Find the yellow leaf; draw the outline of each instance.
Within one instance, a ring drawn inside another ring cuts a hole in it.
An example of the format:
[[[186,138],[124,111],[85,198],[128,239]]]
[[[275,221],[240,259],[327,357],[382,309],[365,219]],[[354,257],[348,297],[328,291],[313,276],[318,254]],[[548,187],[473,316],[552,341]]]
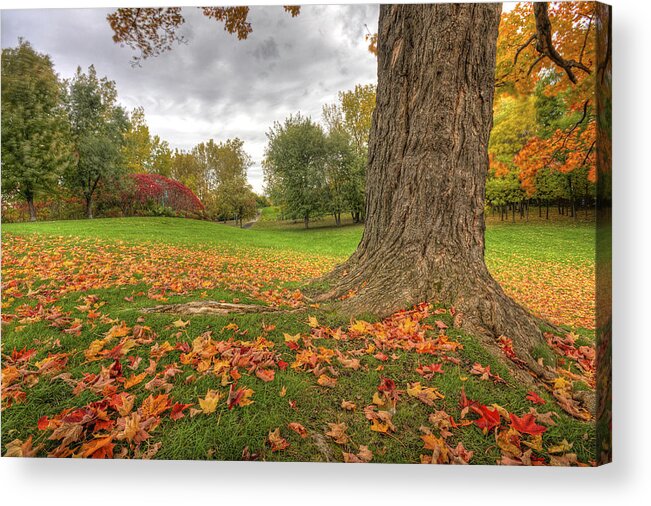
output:
[[[142,382],[147,375],[147,374],[148,373],[144,372],[137,375],[132,375],[128,378],[124,382],[123,386],[125,390],[129,388]]]
[[[523,441],[523,443],[527,446],[540,452],[543,452],[543,447],[542,436],[543,435],[539,434],[535,436],[532,436],[530,441]]]
[[[327,374],[323,374],[318,377],[317,383],[322,386],[325,386],[330,388],[334,388],[337,384],[337,380],[326,375]]]
[[[366,332],[369,325],[366,321],[356,320],[353,325],[349,326],[349,330],[359,334],[367,333]]]
[[[209,390],[206,395],[203,399],[199,398],[199,404],[201,408],[205,414],[210,414],[215,412],[217,406],[220,399],[221,395],[218,391],[214,390]]]
[[[378,406],[382,406],[386,403],[385,399],[384,399],[380,396],[378,392],[375,392],[373,396],[372,403]]]
[[[444,395],[439,392],[436,388],[430,387],[425,387],[421,386],[420,382],[416,382],[408,385],[407,392],[409,396],[414,397],[418,399],[422,402],[430,406],[432,406],[435,400],[444,398]]]
[[[564,453],[568,451],[573,447],[573,443],[569,443],[566,439],[563,439],[562,442],[557,445],[556,445],[549,447],[548,452],[551,453]]]
[[[286,333],[282,334],[284,335],[285,342],[299,342],[297,341],[301,338],[301,334],[290,335]]]
[[[183,320],[179,319],[173,322],[172,321],[173,326],[177,328],[184,328],[189,325],[190,321],[189,320],[184,322]]]

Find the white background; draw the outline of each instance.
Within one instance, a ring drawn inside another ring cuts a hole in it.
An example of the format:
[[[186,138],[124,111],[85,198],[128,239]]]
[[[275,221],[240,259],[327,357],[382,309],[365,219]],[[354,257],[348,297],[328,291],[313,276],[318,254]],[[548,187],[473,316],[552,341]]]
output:
[[[651,255],[649,236],[651,228],[651,138],[648,126],[651,120],[649,67],[651,63],[651,1],[613,0],[614,12],[614,225],[613,229],[614,279],[614,463],[598,469],[425,466],[216,462],[106,461],[23,459],[0,459],[0,494],[5,504],[69,505],[87,503],[95,505],[143,504],[182,505],[213,503],[277,505],[281,504],[441,504],[540,505],[609,504],[626,505],[651,504],[651,474],[648,463],[651,437],[650,391],[651,333],[649,296]],[[2,0],[1,8],[162,5],[155,1],[60,1]],[[180,1],[175,4],[194,4]]]

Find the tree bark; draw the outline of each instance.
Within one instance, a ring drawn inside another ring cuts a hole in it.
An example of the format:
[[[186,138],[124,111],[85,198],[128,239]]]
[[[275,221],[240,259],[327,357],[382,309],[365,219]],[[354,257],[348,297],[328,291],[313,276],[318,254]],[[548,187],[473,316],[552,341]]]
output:
[[[503,335],[513,339],[516,354],[530,358],[530,350],[544,341],[536,320],[507,296],[489,273],[484,260],[484,220],[485,186],[488,169],[488,141],[491,128],[497,39],[502,4],[456,4],[406,5],[381,5],[379,23],[377,106],[374,113],[369,145],[366,186],[366,225],[360,245],[351,258],[324,279],[330,288],[316,298],[321,301],[336,301],[350,290],[356,291],[356,295],[334,305],[343,313],[385,315],[422,301],[441,302],[454,306],[458,312],[457,324],[494,346],[496,337]]]
[[[36,212],[33,195],[29,195],[26,199],[27,201],[29,214],[29,218],[32,222],[37,220]]]
[[[87,219],[93,219],[92,204],[92,195],[90,195],[85,197],[86,204],[86,208],[85,210]]]

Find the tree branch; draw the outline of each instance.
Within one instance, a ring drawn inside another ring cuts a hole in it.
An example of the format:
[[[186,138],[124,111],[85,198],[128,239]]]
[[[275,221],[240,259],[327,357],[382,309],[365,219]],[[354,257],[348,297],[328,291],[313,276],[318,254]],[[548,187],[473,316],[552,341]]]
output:
[[[537,34],[533,34],[527,41],[518,48],[514,56],[513,65],[514,69],[515,68],[519,56],[522,51],[528,46],[537,38]]]
[[[587,28],[582,47],[580,53],[579,58],[579,62],[582,62],[584,53],[586,48],[588,38],[592,24],[594,13],[589,19],[588,28]]]
[[[541,55],[532,63],[527,72],[527,76],[529,76],[537,64],[545,58],[545,55]]]
[[[543,56],[547,57],[564,70],[572,83],[576,84],[577,80],[573,70],[576,68],[581,70],[588,74],[591,73],[590,69],[583,64],[572,59],[566,59],[562,57],[554,47],[552,39],[552,28],[548,11],[548,5],[545,1],[538,3],[534,3],[534,14],[537,32],[537,38],[536,49]]]

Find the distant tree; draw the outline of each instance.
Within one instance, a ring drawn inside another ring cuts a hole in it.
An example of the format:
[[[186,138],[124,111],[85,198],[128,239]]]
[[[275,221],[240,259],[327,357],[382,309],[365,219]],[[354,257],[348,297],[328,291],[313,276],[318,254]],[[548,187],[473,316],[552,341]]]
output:
[[[358,153],[365,156],[368,150],[368,143],[376,97],[374,84],[356,85],[353,90],[338,92],[338,103],[324,105],[322,115],[328,130],[334,130],[341,129],[349,135]]]
[[[170,177],[172,172],[173,160],[173,153],[169,146],[168,142],[160,139],[159,135],[154,135],[151,142],[151,156],[148,166],[149,172],[159,174],[166,177]]]
[[[363,169],[365,162],[365,157],[360,156],[356,151],[349,135],[343,129],[334,129],[328,135],[326,141],[326,155],[324,167],[327,190],[327,197],[326,206],[335,219],[336,226],[341,226],[341,214],[349,209],[355,217],[360,210],[358,206],[363,205]]]
[[[200,187],[202,187],[204,178],[202,173],[203,168],[196,156],[191,152],[186,152],[179,150],[175,150],[172,160],[171,169],[171,178],[180,182],[189,188],[203,201],[204,195],[200,195]]]
[[[225,219],[233,218],[242,224],[244,219],[254,216],[256,211],[256,199],[251,187],[247,181],[247,170],[251,163],[251,159],[244,149],[243,141],[237,138],[218,142],[211,139],[197,145],[187,152],[177,150],[172,157],[170,165],[170,173],[172,177],[190,188],[205,205],[207,215],[214,218]]]
[[[238,177],[234,177],[221,182],[216,194],[216,202],[218,213],[225,219],[232,218],[242,227],[246,219],[255,217],[257,210],[257,197],[252,188],[244,179]]]
[[[216,189],[214,193],[215,208],[222,217],[233,217],[242,227],[244,219],[254,217],[257,211],[256,197],[247,179],[247,171],[252,163],[250,156],[245,152],[243,141],[238,138],[234,138],[226,141],[211,145],[213,153],[212,161],[214,165],[212,169],[215,173]]]
[[[144,111],[143,107],[136,107],[131,113],[129,118],[128,129],[124,135],[124,144],[122,150],[122,155],[124,166],[128,172],[133,173],[151,172],[151,164],[153,144],[150,135],[149,129],[146,123]]]
[[[13,194],[18,195],[27,202],[30,220],[36,220],[35,198],[42,194],[52,192],[57,188],[62,172],[72,161],[72,153],[69,136],[69,129],[62,100],[63,92],[62,85],[54,71],[50,57],[36,52],[28,42],[20,39],[17,47],[2,50],[1,108],[2,116],[2,183],[3,197]]]
[[[67,108],[77,155],[77,163],[72,165],[64,174],[66,182],[71,190],[81,191],[86,205],[86,217],[93,218],[93,197],[100,183],[105,179],[116,177],[123,172],[122,151],[124,144],[124,137],[129,125],[126,113],[116,102],[117,94],[114,82],[105,78],[98,78],[94,67],[92,64],[85,75],[79,66],[75,75],[68,84],[67,99]]]
[[[256,194],[256,205],[258,209],[264,208],[272,205],[269,199],[266,195],[260,194]]]
[[[328,104],[323,107],[322,114],[323,120],[329,132],[341,131],[347,135],[357,157],[357,160],[350,173],[345,185],[346,201],[346,207],[351,213],[354,223],[363,220],[365,208],[365,171],[368,155],[368,144],[373,112],[375,108],[375,84],[357,85],[353,90],[338,93],[338,103]]]
[[[516,205],[522,203],[524,196],[524,192],[521,187],[517,172],[513,171],[497,177],[489,178],[486,184],[486,202],[490,205],[500,209],[502,220],[508,212],[507,206],[511,206],[512,218],[515,222]]]
[[[209,210],[215,210],[214,198],[219,182],[219,145],[212,138],[207,141],[200,143],[193,148],[191,152],[197,164],[196,168],[196,188],[195,192],[207,206]]]
[[[265,152],[265,162],[263,166],[268,191],[281,206],[288,216],[295,219],[303,219],[305,228],[309,228],[309,220],[325,212],[326,184],[324,169],[327,154],[326,137],[321,127],[310,119],[297,114],[288,118],[282,123],[276,122],[267,134],[268,142]]]
[[[537,131],[535,97],[523,95],[518,96],[508,95],[503,95],[494,102],[493,125],[489,141],[489,154],[503,163],[511,164],[514,157]]]

